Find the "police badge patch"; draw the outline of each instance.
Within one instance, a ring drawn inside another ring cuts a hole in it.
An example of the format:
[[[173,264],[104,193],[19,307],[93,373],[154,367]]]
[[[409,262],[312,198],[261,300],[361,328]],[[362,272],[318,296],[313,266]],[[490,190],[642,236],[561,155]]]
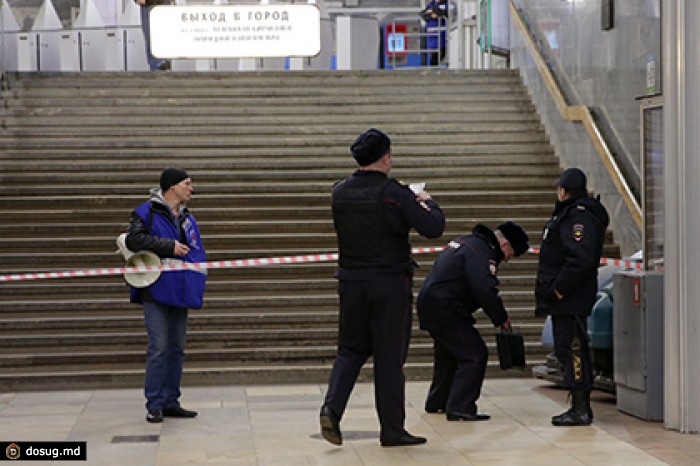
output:
[[[582,224],[575,224],[573,227],[573,239],[577,241],[578,242],[582,240],[584,235],[584,225]]]

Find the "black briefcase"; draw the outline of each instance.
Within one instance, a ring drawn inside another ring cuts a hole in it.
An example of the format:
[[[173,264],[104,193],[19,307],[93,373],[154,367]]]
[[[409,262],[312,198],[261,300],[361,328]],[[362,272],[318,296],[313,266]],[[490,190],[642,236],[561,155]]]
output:
[[[526,366],[524,341],[522,335],[514,332],[501,329],[496,335],[497,348],[500,366],[502,370],[513,368],[519,368],[524,369]]]

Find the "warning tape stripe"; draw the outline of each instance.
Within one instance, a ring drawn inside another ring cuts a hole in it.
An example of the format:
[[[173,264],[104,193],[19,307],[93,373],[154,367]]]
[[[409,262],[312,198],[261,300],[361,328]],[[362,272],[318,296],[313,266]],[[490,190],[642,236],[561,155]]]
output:
[[[237,268],[255,267],[276,264],[292,264],[337,261],[338,257],[337,253],[324,254],[274,257],[270,258],[257,258],[194,263],[183,262],[174,264],[168,264],[157,266],[147,266],[112,268],[104,268],[51,272],[39,272],[16,274],[0,275],[0,282],[9,282],[51,279],[120,275],[126,273],[141,273],[159,271],[168,272],[166,271],[189,270],[200,271],[210,269]],[[643,268],[640,262],[603,258],[601,264],[618,266],[628,268]],[[445,247],[422,247],[412,249],[413,254],[433,253],[442,251]],[[530,248],[527,252],[539,254],[539,249]]]
[[[602,265],[611,265],[620,267],[625,268],[642,269],[644,264],[640,261],[634,261],[617,259],[605,258],[601,258],[600,263]],[[528,252],[536,254],[540,254],[540,249],[530,248]]]

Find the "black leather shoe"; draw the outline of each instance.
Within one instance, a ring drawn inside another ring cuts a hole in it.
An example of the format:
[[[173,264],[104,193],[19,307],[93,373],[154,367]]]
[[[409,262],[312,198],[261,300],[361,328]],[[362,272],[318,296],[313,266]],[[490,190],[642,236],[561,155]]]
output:
[[[146,421],[150,423],[159,423],[163,422],[163,413],[162,411],[158,409],[153,409],[155,410],[148,410],[146,417]]]
[[[440,408],[426,407],[425,409],[426,413],[434,414],[437,413],[444,413],[444,408]]]
[[[175,408],[167,408],[163,410],[163,416],[168,417],[191,418],[196,417],[198,413],[196,411],[188,410],[179,406]]]
[[[342,445],[342,434],[339,428],[339,421],[336,415],[332,412],[328,406],[323,405],[320,412],[320,423],[321,433],[324,439],[330,443],[336,445]]]
[[[418,445],[426,443],[427,439],[423,437],[411,435],[410,433],[404,431],[404,434],[397,438],[392,440],[381,440],[381,446],[385,447],[404,446]]]
[[[447,412],[446,417],[448,421],[484,421],[490,419],[490,415],[484,414],[459,413],[456,412]]]

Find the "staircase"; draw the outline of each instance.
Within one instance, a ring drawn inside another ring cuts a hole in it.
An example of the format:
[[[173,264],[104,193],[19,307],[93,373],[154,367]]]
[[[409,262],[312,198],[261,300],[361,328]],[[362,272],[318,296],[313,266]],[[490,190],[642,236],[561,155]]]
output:
[[[196,185],[191,209],[199,221],[209,261],[336,252],[330,209],[330,187],[355,169],[348,145],[363,131],[375,125],[392,136],[395,157],[392,175],[406,182],[422,182],[447,215],[446,233],[438,242],[412,236],[413,247],[440,246],[481,222],[492,227],[509,218],[525,226],[536,247],[541,229],[551,210],[555,196],[551,184],[561,170],[517,71],[416,71],[394,72],[134,73],[41,73],[8,75],[2,95],[0,146],[0,274],[124,266],[122,257],[115,253],[115,237],[126,229],[131,210],[145,199],[165,166],[186,168]],[[184,384],[326,382],[335,352],[338,321],[333,262],[211,269],[204,308],[190,313]],[[128,304],[128,289],[120,275],[0,283],[0,391],[72,388],[135,387],[142,386],[146,339],[140,306]],[[543,363],[546,355],[539,342],[543,321],[533,317],[533,287],[537,256],[529,253],[500,268],[502,295],[515,325],[525,335],[529,364]],[[432,342],[415,323],[406,372],[408,380],[430,377]],[[479,326],[491,350],[489,375],[519,375],[498,370],[492,326],[483,313],[478,312]],[[416,292],[436,255],[419,254]],[[616,258],[618,249],[609,240],[605,255]]]

